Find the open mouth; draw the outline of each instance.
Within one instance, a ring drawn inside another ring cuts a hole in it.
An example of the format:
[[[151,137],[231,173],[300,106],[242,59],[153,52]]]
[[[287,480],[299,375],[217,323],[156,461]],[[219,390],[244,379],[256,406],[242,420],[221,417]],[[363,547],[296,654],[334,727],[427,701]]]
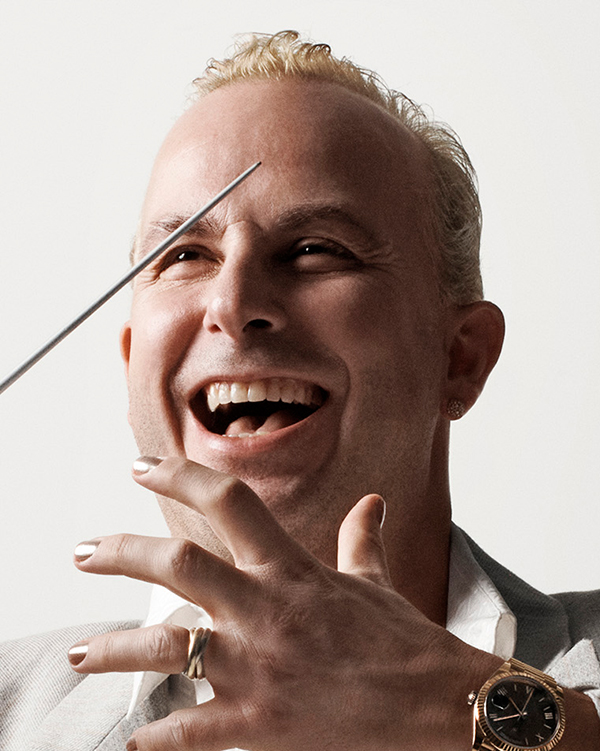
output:
[[[326,392],[318,386],[293,379],[271,378],[247,383],[239,382],[213,382],[202,388],[191,401],[191,407],[197,419],[212,433],[225,436],[242,438],[267,434],[295,424],[307,418],[323,405],[327,397]]]

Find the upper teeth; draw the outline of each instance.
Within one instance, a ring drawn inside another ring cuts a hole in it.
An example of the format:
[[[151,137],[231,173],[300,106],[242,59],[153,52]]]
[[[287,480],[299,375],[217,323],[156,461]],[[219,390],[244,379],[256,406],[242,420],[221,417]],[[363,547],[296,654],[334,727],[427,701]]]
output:
[[[211,412],[215,411],[219,405],[231,403],[258,402],[266,400],[272,402],[298,403],[303,405],[320,404],[322,400],[319,389],[314,386],[291,379],[277,378],[269,378],[248,383],[236,382],[214,382],[205,387],[208,405]]]

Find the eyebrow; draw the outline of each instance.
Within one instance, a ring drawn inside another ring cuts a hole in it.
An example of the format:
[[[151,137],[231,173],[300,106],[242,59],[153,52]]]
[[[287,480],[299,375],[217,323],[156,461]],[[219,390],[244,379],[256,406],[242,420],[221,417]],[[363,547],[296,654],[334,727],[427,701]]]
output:
[[[176,213],[171,213],[151,222],[142,237],[136,234],[130,253],[130,262],[133,263],[136,257],[143,258],[154,246],[158,242],[173,232],[192,216],[192,214]],[[222,231],[212,217],[204,216],[182,236],[194,239],[205,239]]]
[[[277,231],[289,232],[295,230],[299,230],[308,225],[321,221],[333,222],[345,225],[361,236],[363,242],[372,246],[378,246],[382,244],[381,239],[348,211],[337,204],[317,204],[305,203],[285,211],[276,219],[274,226]],[[163,236],[169,234],[179,227],[191,215],[179,213],[172,213],[151,222],[139,245],[144,256],[146,248],[154,243]],[[208,215],[199,221],[184,235],[190,238],[199,239],[213,238],[223,234],[225,227],[218,221]]]
[[[150,222],[148,230],[144,233],[143,242],[144,245],[159,236],[167,235],[176,230],[181,224],[189,219],[191,214],[172,213],[154,221]],[[222,230],[212,218],[206,216],[201,219],[191,228],[184,234],[187,236],[206,237],[205,236],[217,234]]]
[[[297,206],[281,214],[276,223],[278,229],[287,230],[298,229],[313,222],[326,221],[346,225],[361,235],[368,244],[378,245],[382,242],[373,231],[369,229],[348,211],[340,206],[333,204],[308,204]]]

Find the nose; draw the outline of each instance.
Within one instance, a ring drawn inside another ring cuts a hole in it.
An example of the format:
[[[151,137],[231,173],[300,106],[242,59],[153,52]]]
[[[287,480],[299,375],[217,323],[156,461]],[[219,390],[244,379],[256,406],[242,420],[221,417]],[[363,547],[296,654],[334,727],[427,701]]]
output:
[[[224,260],[218,273],[209,284],[205,302],[204,329],[213,334],[222,333],[236,341],[258,330],[277,332],[284,328],[286,323],[286,316],[280,292],[274,276],[274,269],[265,264],[264,259],[255,258],[232,254]]]

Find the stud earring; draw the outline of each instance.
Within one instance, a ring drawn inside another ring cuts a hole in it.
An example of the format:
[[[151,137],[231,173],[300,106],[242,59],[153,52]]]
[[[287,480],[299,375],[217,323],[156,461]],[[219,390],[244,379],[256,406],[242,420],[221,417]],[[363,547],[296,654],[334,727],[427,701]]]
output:
[[[448,399],[446,410],[447,414],[452,420],[456,420],[461,418],[465,414],[466,410],[464,403],[460,400],[455,398]]]

